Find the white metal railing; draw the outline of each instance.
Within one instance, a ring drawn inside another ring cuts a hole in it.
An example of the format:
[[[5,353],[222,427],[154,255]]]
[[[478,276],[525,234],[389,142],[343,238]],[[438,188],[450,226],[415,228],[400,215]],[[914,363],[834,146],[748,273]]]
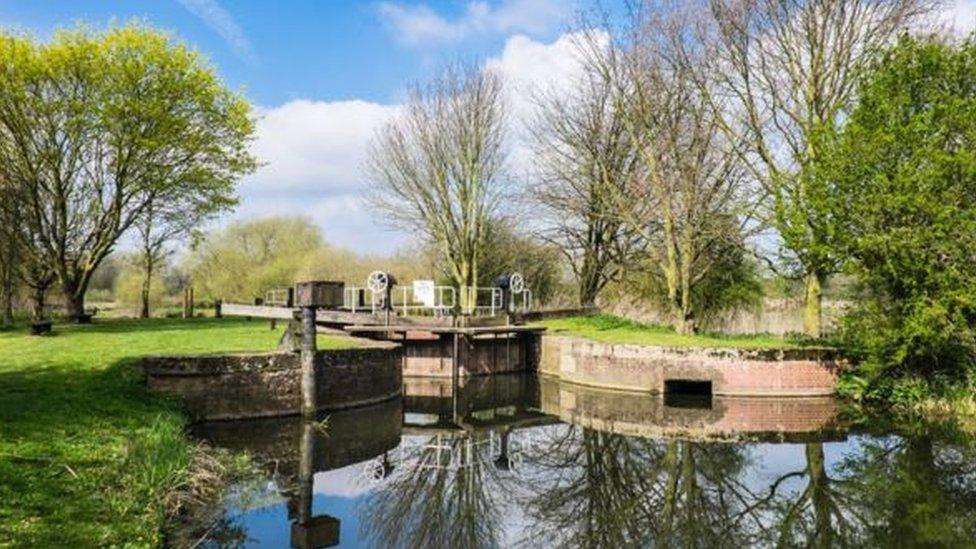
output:
[[[281,288],[279,289],[271,289],[266,292],[264,303],[267,306],[277,306],[284,307],[288,305],[289,288]]]
[[[503,310],[503,296],[502,289],[497,287],[469,287],[461,287],[461,298],[462,308],[467,304],[473,304],[472,308],[475,315],[486,314],[493,316],[498,312]]]
[[[345,286],[343,293],[343,308],[355,312],[366,309],[365,302],[362,306],[359,299],[360,292],[366,292],[369,290],[363,287]]]
[[[497,287],[463,287],[459,290],[450,286],[433,286],[433,302],[424,302],[416,296],[413,285],[404,285],[391,293],[391,308],[403,315],[430,313],[434,315],[443,315],[451,313],[461,303],[474,303],[474,314],[492,316],[504,313],[503,290]],[[343,308],[352,312],[368,312],[377,314],[385,310],[384,293],[374,292],[367,287],[346,286],[343,295]],[[513,296],[516,310],[527,311],[532,308],[532,292],[527,288]]]
[[[427,312],[431,312],[436,315],[440,315],[451,312],[455,307],[457,302],[457,294],[456,289],[450,286],[433,286],[432,301],[425,303],[416,297],[414,286],[401,286],[399,303],[395,303],[394,307],[400,310],[402,314],[407,315]]]
[[[503,299],[504,294],[502,289],[497,287],[466,287],[462,289],[463,302],[468,303],[475,302],[474,310],[475,314],[492,316],[504,313],[505,306]],[[516,309],[523,312],[531,310],[532,304],[532,292],[527,288],[521,292],[515,293],[513,301]]]

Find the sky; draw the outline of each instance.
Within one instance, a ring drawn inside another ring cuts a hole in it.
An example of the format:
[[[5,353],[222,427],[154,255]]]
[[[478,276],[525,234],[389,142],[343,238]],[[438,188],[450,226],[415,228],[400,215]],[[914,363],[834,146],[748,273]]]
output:
[[[514,120],[528,117],[528,95],[541,88],[567,87],[579,70],[567,35],[580,10],[593,5],[585,0],[363,0],[236,0],[0,0],[0,24],[48,40],[58,28],[82,22],[97,28],[136,19],[168,31],[208,57],[228,86],[243,93],[254,105],[258,120],[254,150],[263,167],[240,183],[241,202],[236,212],[225,220],[284,214],[306,215],[321,227],[327,241],[361,252],[386,255],[409,241],[411,236],[385,226],[362,200],[368,183],[364,170],[366,145],[377,130],[394,116],[410,85],[429,78],[448,62],[474,62],[500,71],[506,84]],[[976,0],[950,0],[944,20],[964,32],[976,27]],[[516,176],[529,160],[515,127],[511,155],[510,172]],[[624,0],[602,0],[601,5],[612,12],[621,12]]]

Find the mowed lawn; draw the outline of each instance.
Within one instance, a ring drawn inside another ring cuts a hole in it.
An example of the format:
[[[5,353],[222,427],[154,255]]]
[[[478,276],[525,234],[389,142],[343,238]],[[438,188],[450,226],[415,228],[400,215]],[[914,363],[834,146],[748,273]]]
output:
[[[540,324],[548,328],[548,333],[570,335],[607,343],[675,347],[760,349],[796,347],[795,343],[779,337],[767,335],[680,334],[667,327],[647,325],[606,314],[595,314],[542,321]]]
[[[191,444],[184,433],[186,419],[177,403],[149,394],[138,367],[139,357],[154,354],[189,354],[271,350],[275,347],[282,330],[270,330],[267,321],[228,319],[159,319],[145,320],[99,319],[91,326],[57,325],[52,337],[30,337],[24,331],[0,332],[0,546],[85,547],[113,545],[154,546],[161,543],[166,498],[186,480]],[[320,337],[320,348],[340,345],[337,340]]]

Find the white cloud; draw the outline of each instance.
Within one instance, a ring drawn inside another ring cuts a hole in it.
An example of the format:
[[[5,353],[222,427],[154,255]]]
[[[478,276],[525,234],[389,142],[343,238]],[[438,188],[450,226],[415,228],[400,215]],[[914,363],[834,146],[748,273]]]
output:
[[[976,0],[956,0],[949,3],[943,12],[941,18],[944,24],[954,30],[959,34],[965,36],[976,30]]]
[[[307,190],[312,188],[332,192],[347,191],[361,186],[363,179],[361,169],[366,157],[366,144],[378,128],[394,116],[397,107],[358,100],[334,102],[295,100],[272,109],[261,110],[257,128],[257,139],[252,150],[264,164],[256,174],[245,182],[245,187],[274,188],[280,190]]]
[[[547,31],[564,19],[576,2],[553,0],[503,0],[494,6],[485,1],[472,1],[467,4],[462,15],[454,20],[449,20],[425,4],[406,5],[394,2],[383,2],[378,5],[379,14],[395,31],[397,39],[406,44],[415,45],[436,42],[460,41],[475,35],[496,33],[501,34],[513,32],[536,33]]]
[[[240,218],[274,215],[307,215],[322,227],[327,241],[360,251],[382,253],[392,251],[404,240],[403,235],[391,232],[377,225],[361,196],[367,182],[363,168],[368,143],[375,131],[395,115],[398,107],[357,100],[333,102],[298,100],[273,108],[260,110],[257,126],[257,138],[252,149],[263,165],[240,185],[241,204],[236,215]]]
[[[253,151],[265,165],[241,184],[241,205],[237,213],[238,218],[273,215],[307,215],[321,226],[327,241],[363,252],[388,253],[407,241],[409,235],[382,227],[361,196],[369,183],[364,168],[369,141],[382,125],[393,119],[400,107],[363,101],[321,101],[297,100],[272,108],[261,109]],[[523,175],[532,159],[522,132],[522,123],[532,118],[531,94],[540,89],[569,89],[580,70],[580,64],[573,54],[571,36],[564,36],[549,44],[540,43],[523,36],[509,38],[500,55],[486,60],[484,67],[501,75],[505,83],[512,115],[510,168],[515,175]]]
[[[542,94],[569,93],[583,73],[583,64],[574,44],[576,34],[564,34],[555,41],[548,44],[538,42],[524,36],[515,36],[509,39],[500,55],[489,59],[484,67],[499,74],[506,87],[512,125],[510,129],[512,148],[510,152],[509,165],[514,176],[523,176],[531,167],[532,155],[528,141],[527,128],[535,116],[535,104],[532,97]]]
[[[232,15],[215,0],[178,0],[183,7],[202,20],[212,29],[227,43],[237,56],[249,63],[257,64],[257,57],[250,42]]]

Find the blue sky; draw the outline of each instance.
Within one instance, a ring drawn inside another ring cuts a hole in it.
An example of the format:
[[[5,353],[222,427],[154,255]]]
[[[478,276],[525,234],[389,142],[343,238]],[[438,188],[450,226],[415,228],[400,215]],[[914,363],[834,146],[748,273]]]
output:
[[[81,22],[98,27],[138,19],[169,31],[209,57],[229,86],[241,90],[255,105],[260,117],[255,152],[266,165],[240,185],[241,206],[231,218],[292,213],[311,216],[323,229],[328,241],[371,253],[388,253],[407,242],[409,236],[388,228],[373,216],[361,198],[367,182],[362,171],[365,147],[374,131],[393,116],[410,83],[428,78],[444,63],[471,60],[514,71],[513,80],[564,79],[574,70],[564,62],[567,43],[557,41],[575,19],[578,5],[567,0],[413,1],[363,1],[99,0],[81,1],[30,0],[0,2],[0,24],[47,39],[59,28]]]
[[[362,170],[366,145],[376,129],[394,116],[409,84],[429,78],[443,63],[474,60],[501,72],[506,83],[514,119],[510,168],[515,175],[528,163],[528,152],[519,139],[518,122],[529,117],[527,95],[538,89],[567,87],[579,70],[566,34],[581,7],[593,5],[586,0],[364,0],[248,0],[7,0],[0,3],[0,25],[27,31],[44,40],[58,28],[82,22],[98,27],[137,18],[171,32],[209,57],[229,86],[244,91],[260,116],[254,150],[265,166],[241,183],[241,206],[229,219],[278,214],[302,214],[316,220],[328,241],[369,253],[389,253],[411,237],[386,227],[371,214],[361,197],[368,183]],[[973,27],[976,0],[951,0],[945,20],[967,31]],[[620,12],[624,0],[601,0],[603,7]]]

